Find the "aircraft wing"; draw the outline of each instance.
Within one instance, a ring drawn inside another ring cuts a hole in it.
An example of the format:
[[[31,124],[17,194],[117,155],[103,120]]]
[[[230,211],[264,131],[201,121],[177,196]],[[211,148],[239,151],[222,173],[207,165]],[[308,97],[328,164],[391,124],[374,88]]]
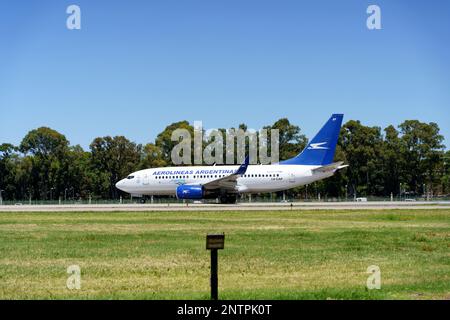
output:
[[[232,191],[236,191],[237,179],[246,173],[249,163],[249,159],[248,155],[245,159],[244,163],[240,166],[236,172],[224,177],[203,184],[204,189],[206,190],[223,189]]]
[[[322,166],[318,168],[312,170],[313,174],[316,173],[321,173],[334,172],[349,166],[347,165],[343,165],[343,162],[337,162],[328,165]]]

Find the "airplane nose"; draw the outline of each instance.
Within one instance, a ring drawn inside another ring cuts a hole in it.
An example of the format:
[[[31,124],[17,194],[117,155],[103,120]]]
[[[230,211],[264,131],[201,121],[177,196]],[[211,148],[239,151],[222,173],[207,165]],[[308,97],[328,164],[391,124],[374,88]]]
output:
[[[116,188],[122,191],[124,191],[123,188],[124,184],[124,180],[123,179],[119,181],[115,184]]]

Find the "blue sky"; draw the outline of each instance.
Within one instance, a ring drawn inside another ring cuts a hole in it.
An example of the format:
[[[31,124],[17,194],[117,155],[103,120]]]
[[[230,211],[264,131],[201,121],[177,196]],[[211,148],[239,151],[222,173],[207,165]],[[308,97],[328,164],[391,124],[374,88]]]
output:
[[[151,142],[169,123],[181,120],[202,120],[205,128],[232,127],[244,122],[251,128],[258,129],[286,116],[311,137],[332,113],[345,113],[345,120],[358,119],[367,125],[397,125],[406,119],[437,122],[449,146],[450,132],[450,1],[375,0],[315,1],[236,0],[82,1],[4,1],[0,2],[0,141],[18,144],[28,131],[39,126],[48,126],[65,134],[72,144],[80,144],[86,148],[95,136],[123,135],[139,143]],[[71,3],[81,6],[82,30],[67,30],[66,25],[66,9]],[[371,3],[381,7],[382,30],[367,30],[366,25],[366,8]]]

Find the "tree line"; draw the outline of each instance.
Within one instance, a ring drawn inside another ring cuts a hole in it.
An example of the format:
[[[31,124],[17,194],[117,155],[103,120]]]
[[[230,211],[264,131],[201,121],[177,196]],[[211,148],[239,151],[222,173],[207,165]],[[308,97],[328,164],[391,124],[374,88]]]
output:
[[[7,143],[0,144],[0,187],[3,199],[12,200],[37,199],[35,200],[92,198],[103,199],[117,199],[121,194],[115,187],[115,183],[133,171],[148,168],[172,165],[170,157],[172,149],[178,142],[170,140],[174,129],[184,128],[193,133],[194,129],[188,121],[180,121],[169,125],[150,143],[144,145],[135,143],[122,136],[108,136],[95,138],[90,145],[88,152],[78,145],[72,146],[64,135],[48,127],[42,127],[29,131],[18,146]],[[310,188],[302,187],[289,191],[291,196],[300,197],[313,197],[319,193],[324,197],[385,196],[392,195],[396,197],[407,194],[415,196],[430,195],[444,195],[450,193],[450,151],[445,151],[444,140],[436,123],[424,123],[417,120],[407,120],[396,127],[390,124],[387,128],[365,126],[360,121],[350,120],[342,126],[335,156],[335,161],[343,161],[350,166],[330,178],[313,184]],[[289,119],[283,118],[264,128],[279,130],[279,152],[281,160],[290,158],[298,154],[306,145],[308,141],[299,126],[290,123]],[[238,128],[246,130],[247,126],[241,123]],[[224,134],[226,129],[218,129]]]

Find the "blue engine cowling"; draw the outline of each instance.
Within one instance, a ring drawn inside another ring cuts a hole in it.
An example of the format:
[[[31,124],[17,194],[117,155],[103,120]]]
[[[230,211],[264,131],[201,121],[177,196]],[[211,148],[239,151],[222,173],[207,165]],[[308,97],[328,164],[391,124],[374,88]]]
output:
[[[178,199],[202,199],[204,195],[204,193],[203,186],[199,185],[181,185],[177,187],[176,191],[176,195]]]

